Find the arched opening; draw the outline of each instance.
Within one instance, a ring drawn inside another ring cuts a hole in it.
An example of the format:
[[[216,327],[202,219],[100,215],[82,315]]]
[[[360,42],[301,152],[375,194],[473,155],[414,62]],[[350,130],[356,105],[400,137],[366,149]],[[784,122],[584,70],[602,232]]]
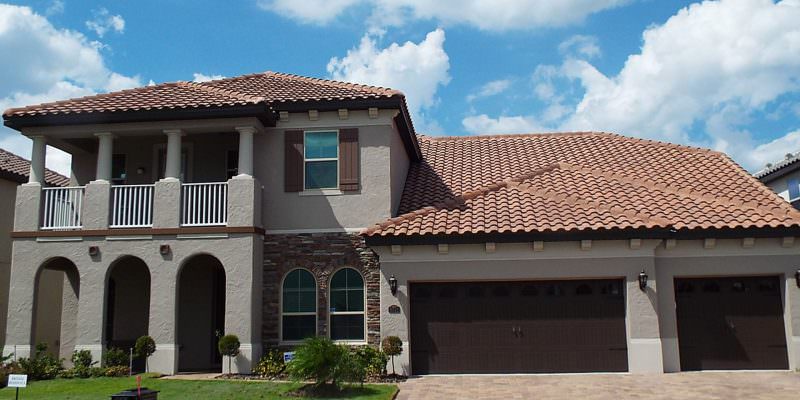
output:
[[[220,371],[222,359],[217,350],[217,336],[224,333],[225,303],[225,272],[220,260],[209,255],[198,255],[185,262],[178,274],[178,299],[177,336],[179,349],[178,372]]]
[[[79,291],[80,286],[78,270],[74,263],[64,257],[59,257],[47,261],[41,267],[36,277],[34,299],[34,309],[32,339],[34,345],[44,343],[52,355],[69,360],[76,344],[77,334],[77,322]]]
[[[122,349],[127,353],[134,345],[137,338],[148,334],[150,301],[150,275],[148,267],[144,261],[136,257],[127,256],[119,259],[110,266],[106,283],[104,339],[106,347]],[[139,371],[144,370],[144,360],[137,360],[134,365],[134,370]]]

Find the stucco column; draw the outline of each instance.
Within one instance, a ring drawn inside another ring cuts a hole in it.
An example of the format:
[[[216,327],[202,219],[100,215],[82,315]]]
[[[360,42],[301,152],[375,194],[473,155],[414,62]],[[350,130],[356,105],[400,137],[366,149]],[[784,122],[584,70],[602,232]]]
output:
[[[153,228],[176,228],[180,226],[181,198],[181,183],[178,179],[172,178],[165,178],[155,183],[154,187],[153,222]]]
[[[249,126],[243,126],[234,128],[239,132],[239,144],[238,167],[238,173],[237,178],[242,177],[253,177],[253,137],[256,131],[255,127]]]
[[[263,284],[261,255],[263,251],[263,238],[258,235],[250,235],[247,247],[243,246],[236,254],[232,254],[223,261],[226,277],[225,333],[237,335],[241,342],[240,353],[232,362],[233,373],[249,373],[257,362],[261,355],[262,299]],[[222,362],[224,373],[229,373],[227,359]]]
[[[227,206],[228,220],[228,226],[235,227],[262,227],[261,214],[261,197],[262,187],[259,181],[247,175],[238,175],[228,181],[228,202]]]
[[[14,220],[14,231],[35,231],[39,230],[41,213],[40,212],[42,192],[42,185],[36,181],[18,186],[16,192]]]
[[[629,371],[635,373],[664,373],[661,337],[659,325],[658,280],[654,257],[640,258],[641,270],[631,270],[626,277],[627,294],[626,299],[627,303],[628,347]],[[639,285],[639,274],[643,270],[648,276],[647,286],[642,290]]]
[[[29,179],[28,183],[33,183],[44,184],[45,180],[45,170],[46,148],[46,138],[43,136],[31,136],[32,141],[33,139],[32,148],[30,170]]]
[[[104,230],[109,228],[110,211],[111,201],[111,183],[107,180],[97,180],[91,182],[85,186],[84,192],[81,221],[84,229],[89,230]]]
[[[103,323],[105,315],[104,309],[105,293],[105,280],[108,263],[105,259],[86,263],[80,266],[84,269],[80,271],[80,290],[78,298],[78,311],[76,327],[76,341],[75,350],[89,350],[94,361],[101,361],[104,350],[103,339]]]
[[[98,149],[96,169],[96,181],[110,182],[112,173],[113,143],[113,135],[109,132],[95,133],[95,135],[98,139]]]
[[[180,179],[181,165],[181,143],[182,131],[178,129],[169,129],[162,131],[167,135],[168,139],[166,155],[165,175],[165,179]]]
[[[36,280],[36,274],[39,269],[38,260],[21,250],[16,242],[13,246],[10,279],[13,283],[9,288],[9,294],[5,344],[3,350],[3,355],[15,353],[16,358],[29,357],[31,352],[32,332],[34,316],[34,303]]]
[[[179,349],[177,343],[176,329],[177,315],[177,264],[171,257],[163,257],[161,262],[150,266],[151,278],[151,283],[149,321],[149,334],[154,340],[156,344],[156,352],[148,359],[148,367],[150,371],[172,375],[177,374]],[[157,252],[157,244],[154,244],[152,250]]]

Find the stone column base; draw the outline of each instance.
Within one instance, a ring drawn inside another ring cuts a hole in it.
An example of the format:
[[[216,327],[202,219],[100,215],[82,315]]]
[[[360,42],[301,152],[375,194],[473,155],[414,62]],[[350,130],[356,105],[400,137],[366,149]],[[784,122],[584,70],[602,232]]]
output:
[[[13,353],[15,357],[12,357],[12,361],[20,358],[29,358],[31,355],[32,346],[28,345],[7,345],[9,344],[3,346],[2,356],[6,356]]]
[[[630,338],[628,345],[629,372],[634,373],[664,373],[662,350],[662,344],[660,338]]]
[[[261,344],[242,343],[240,346],[240,354],[232,360],[231,365],[232,373],[228,368],[228,361],[227,357],[223,357],[222,364],[222,370],[224,374],[230,373],[249,374],[252,372],[252,368],[257,364],[259,359],[261,356]]]
[[[178,353],[178,346],[174,344],[156,344],[156,350],[152,356],[148,360],[148,370],[151,372],[156,372],[168,375],[173,375],[177,373]]]

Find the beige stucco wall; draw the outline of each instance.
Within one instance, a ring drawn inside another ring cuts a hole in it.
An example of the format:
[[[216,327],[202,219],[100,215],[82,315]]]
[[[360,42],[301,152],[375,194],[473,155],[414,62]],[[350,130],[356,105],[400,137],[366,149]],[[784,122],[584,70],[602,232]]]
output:
[[[392,184],[388,180],[394,177],[390,168],[391,152],[390,147],[401,142],[393,143],[393,136],[399,136],[393,127],[392,118],[395,112],[391,110],[380,110],[378,118],[370,119],[366,111],[351,111],[347,120],[340,120],[336,112],[321,112],[317,121],[311,121],[306,113],[291,113],[288,122],[278,122],[277,127],[266,129],[264,134],[255,136],[255,174],[264,187],[263,200],[263,221],[267,231],[282,231],[303,230],[307,231],[359,229],[390,217],[392,205]],[[361,191],[338,193],[327,195],[307,195],[303,193],[284,193],[284,132],[288,129],[306,129],[310,130],[339,129],[350,127],[359,128]]]
[[[780,239],[759,239],[754,248],[743,248],[740,240],[719,240],[715,248],[705,249],[702,241],[680,241],[675,248],[666,249],[660,240],[644,240],[639,248],[632,248],[630,241],[593,241],[590,249],[581,249],[580,242],[546,242],[543,251],[533,251],[530,243],[497,243],[495,252],[487,252],[485,244],[448,246],[446,254],[440,253],[436,246],[401,246],[401,255],[393,254],[387,246],[374,247],[381,260],[381,335],[397,335],[404,341],[404,353],[400,357],[400,363],[407,374],[410,370],[408,348],[409,310],[408,283],[425,281],[520,280],[624,277],[627,283],[626,302],[626,327],[628,338],[629,371],[634,372],[652,372],[675,371],[678,360],[672,284],[674,276],[757,274],[781,275],[787,283],[784,295],[786,306],[787,341],[790,345],[790,367],[797,368],[800,364],[798,332],[800,291],[792,282],[796,264],[791,262],[800,252],[797,246],[782,247]],[[637,276],[643,268],[650,277],[646,291],[639,290]],[[387,282],[393,274],[398,280],[398,293],[392,296]],[[389,314],[387,310],[390,305],[400,305],[400,314]]]
[[[249,371],[254,358],[260,356],[261,296],[261,270],[260,257],[263,239],[259,235],[245,234],[226,235],[117,237],[107,240],[101,237],[91,238],[64,238],[57,241],[38,241],[34,239],[17,239],[14,244],[12,267],[11,313],[8,324],[6,350],[11,345],[18,345],[19,356],[25,356],[31,343],[34,285],[36,273],[46,261],[57,256],[64,257],[75,263],[80,277],[80,293],[77,312],[76,349],[89,349],[99,361],[102,351],[106,280],[109,266],[116,260],[127,255],[138,257],[146,263],[151,275],[151,292],[149,310],[149,333],[156,341],[158,350],[150,360],[150,370],[173,374],[177,369],[176,305],[177,275],[182,266],[191,264],[194,255],[209,254],[222,261],[226,275],[226,309],[225,324],[227,332],[238,335],[242,343],[242,354],[234,361],[234,370]],[[88,256],[88,246],[99,246],[101,255],[95,257]],[[169,245],[172,251],[165,256],[158,253],[161,244]]]
[[[0,179],[0,345],[4,344],[5,340],[5,327],[8,304],[8,290],[10,279],[10,273],[12,242],[10,235],[13,228],[15,201],[17,184],[16,182]]]

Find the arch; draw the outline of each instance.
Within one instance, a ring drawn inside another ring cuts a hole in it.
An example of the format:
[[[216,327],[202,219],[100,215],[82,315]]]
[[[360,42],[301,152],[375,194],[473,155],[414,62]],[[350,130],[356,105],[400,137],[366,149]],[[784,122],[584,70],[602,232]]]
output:
[[[119,348],[127,351],[134,346],[136,339],[141,336],[149,334],[149,324],[151,281],[150,271],[146,263],[138,257],[128,255],[117,258],[107,269],[105,282],[103,339],[106,348]],[[134,370],[143,370],[144,366],[143,360],[139,360],[134,366]]]
[[[303,268],[295,268],[285,273],[281,281],[279,331],[281,342],[298,342],[308,337],[317,335],[318,315],[318,290],[315,276],[310,270]]]
[[[69,359],[74,349],[77,339],[77,327],[78,301],[80,293],[80,275],[75,263],[64,257],[55,257],[47,260],[41,264],[35,275],[34,290],[34,302],[31,335],[31,342],[35,345],[42,343],[47,344],[47,351],[56,357]]]
[[[357,270],[350,267],[346,267],[336,270],[331,276],[328,288],[329,310],[328,316],[329,334],[332,340],[351,342],[364,342],[366,338],[366,296],[365,277]]]
[[[187,258],[178,269],[176,291],[176,335],[178,347],[178,372],[205,371],[221,371],[222,360],[217,350],[217,335],[225,333],[225,317],[226,279],[224,266],[218,258],[204,252]]]

